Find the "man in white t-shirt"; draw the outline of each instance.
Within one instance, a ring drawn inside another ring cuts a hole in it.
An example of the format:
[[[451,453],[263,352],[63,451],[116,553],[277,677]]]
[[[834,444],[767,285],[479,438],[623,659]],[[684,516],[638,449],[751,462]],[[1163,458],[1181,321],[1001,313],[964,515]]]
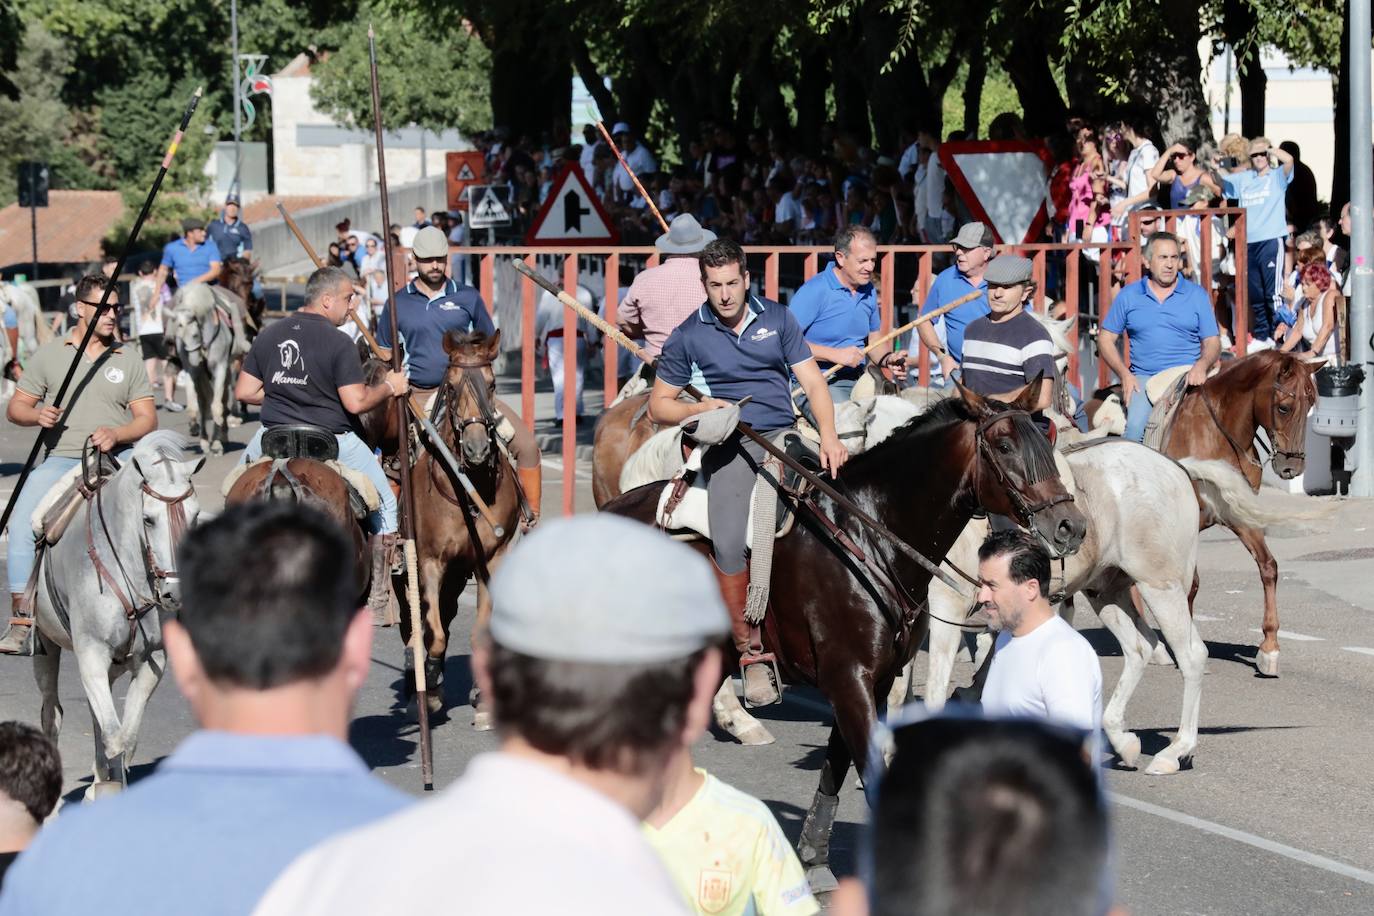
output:
[[[982,698],[984,710],[990,716],[1023,716],[1046,719],[1078,728],[1092,735],[1094,749],[1101,720],[1101,669],[1097,656],[1088,641],[1059,616],[1049,602],[1050,564],[1049,554],[1031,535],[1019,530],[992,532],[979,549],[979,601],[997,638]]]
[[[1122,137],[1133,147],[1127,159],[1127,168],[1125,196],[1112,206],[1112,220],[1115,225],[1124,225],[1130,212],[1142,208],[1151,198],[1153,184],[1149,178],[1149,173],[1160,157],[1157,147],[1146,135],[1144,121],[1138,116],[1133,115],[1122,121],[1120,128]]]

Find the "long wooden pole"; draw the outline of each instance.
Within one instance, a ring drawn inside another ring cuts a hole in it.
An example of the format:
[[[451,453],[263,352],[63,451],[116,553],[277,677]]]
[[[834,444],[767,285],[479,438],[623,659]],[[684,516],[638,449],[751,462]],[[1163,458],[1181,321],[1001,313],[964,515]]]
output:
[[[504,528],[465,473],[441,436],[431,422],[422,407],[412,395],[406,397],[406,406],[410,417],[421,426],[426,437],[433,445],[497,537],[504,537]],[[304,237],[300,229],[284,206],[278,201],[276,205],[286,224],[305,250],[317,269],[325,265],[311,244]],[[382,359],[382,348],[351,306],[348,315],[360,332],[375,357]]]
[[[433,788],[432,747],[428,717],[425,663],[427,655],[421,618],[414,522],[415,516],[414,494],[410,478],[409,435],[403,434],[398,437],[400,466],[401,512],[399,528],[405,556],[407,602],[409,606],[412,656],[417,703],[422,780],[426,791]],[[370,81],[387,280],[387,291],[392,341],[399,340],[394,279],[392,275],[394,249],[390,227],[388,191],[374,27],[369,24],[368,32]],[[391,349],[392,371],[401,370],[401,354],[398,345]]]
[[[669,226],[650,195],[646,191],[636,174],[627,162],[602,121],[598,120],[596,126],[624,169],[629,175],[634,186],[645,202],[665,233],[669,231]]]
[[[889,542],[898,550],[958,593],[966,595],[961,585],[934,563],[905,542],[902,538],[864,511],[820,477],[745,423],[741,422],[737,425],[738,431],[790,468],[835,502],[840,508]],[[563,305],[573,310],[644,362],[652,365],[657,361],[616,328],[519,260],[512,262],[516,270],[533,280],[539,286],[556,296]],[[682,391],[698,401],[705,399],[705,395],[688,383]]]

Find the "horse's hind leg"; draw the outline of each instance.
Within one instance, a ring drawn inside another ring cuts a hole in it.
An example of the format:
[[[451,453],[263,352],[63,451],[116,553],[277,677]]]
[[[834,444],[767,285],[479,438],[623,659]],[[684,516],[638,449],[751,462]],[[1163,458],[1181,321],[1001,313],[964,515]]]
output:
[[[933,713],[940,711],[947,704],[954,663],[963,638],[962,632],[950,624],[932,617],[929,627],[928,644],[928,670],[924,694],[924,700],[927,711]],[[935,588],[932,583],[931,596],[933,601]],[[889,716],[895,711],[889,706]]]
[[[1124,711],[1149,661],[1153,648],[1138,630],[1135,620],[1136,615],[1129,588],[1123,587],[1100,593],[1089,593],[1085,595],[1102,621],[1116,638],[1121,648],[1124,662],[1123,670],[1103,714],[1103,728],[1110,743],[1126,766],[1134,767],[1139,757],[1141,746],[1139,738],[1125,727]]]
[[[759,746],[773,743],[775,739],[754,717],[745,710],[735,693],[733,678],[727,675],[713,699],[712,707],[715,719],[719,726],[746,746]]]
[[[1262,529],[1248,528],[1232,528],[1234,532],[1254,558],[1259,569],[1264,593],[1264,612],[1262,624],[1263,638],[1258,648],[1256,663],[1259,674],[1268,677],[1277,677],[1279,672],[1279,654],[1277,597],[1278,565],[1267,545]]]
[[[1178,772],[1183,762],[1191,757],[1196,747],[1199,724],[1201,688],[1207,655],[1206,647],[1191,617],[1185,588],[1178,583],[1163,588],[1141,584],[1140,591],[1155,617],[1176,657],[1184,682],[1183,700],[1180,726],[1175,740],[1156,756],[1146,771],[1149,775],[1165,775]]]
[[[39,633],[36,637],[41,641],[44,654],[34,655],[34,674],[41,698],[40,722],[45,737],[56,745],[59,736],[63,715],[63,711],[58,690],[58,680],[62,650]]]

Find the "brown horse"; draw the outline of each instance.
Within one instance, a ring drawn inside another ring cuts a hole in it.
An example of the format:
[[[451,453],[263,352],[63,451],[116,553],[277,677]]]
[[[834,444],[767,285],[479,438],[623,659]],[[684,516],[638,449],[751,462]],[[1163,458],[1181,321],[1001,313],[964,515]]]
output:
[[[250,260],[240,257],[228,257],[221,266],[221,273],[218,279],[219,284],[239,298],[244,303],[245,331],[250,342],[255,336],[262,325],[262,317],[265,310],[265,299],[253,296],[253,284],[257,269]]]
[[[922,642],[927,626],[924,598],[931,574],[855,521],[822,495],[815,502],[827,523],[802,510],[792,531],[775,542],[769,608],[762,627],[764,647],[775,654],[786,680],[819,686],[833,706],[835,717],[819,786],[803,828],[799,849],[804,865],[819,870],[827,867],[829,838],[841,788],[852,762],[868,773],[871,729],[892,682]],[[1009,407],[962,389],[962,396],[948,399],[894,432],[884,443],[852,459],[841,471],[836,487],[927,558],[943,558],[978,507],[1017,518],[1057,556],[1076,551],[1087,525],[1060,481],[1050,444],[1028,416],[1033,396],[1023,397]],[[630,491],[608,503],[605,509],[652,525],[663,484],[650,484]],[[868,559],[869,565],[838,545],[828,528],[840,527]],[[705,554],[710,546],[699,540],[691,545]]]
[[[409,472],[416,510],[414,522],[417,548],[423,638],[427,653],[425,668],[430,711],[436,713],[443,708],[442,679],[449,629],[458,609],[459,598],[470,578],[478,576],[478,613],[473,628],[474,639],[487,624],[491,609],[486,580],[497,566],[518,524],[520,507],[516,474],[498,444],[496,428],[501,418],[494,407],[495,379],[491,364],[499,353],[500,331],[489,338],[482,334],[449,332],[443,343],[451,361],[439,393],[442,414],[435,426],[504,530],[499,537],[479,514],[442,459],[426,447]],[[405,578],[397,576],[392,585],[402,608],[400,619],[402,640],[409,644],[411,628]],[[490,719],[479,704],[476,725],[482,729]]]
[[[1265,350],[1230,363],[1222,371],[1185,395],[1167,431],[1162,451],[1171,458],[1218,459],[1232,464],[1258,492],[1264,463],[1271,462],[1276,475],[1286,480],[1300,475],[1304,470],[1307,417],[1316,397],[1314,374],[1326,360],[1311,361],[1275,350]],[[1259,566],[1264,593],[1263,636],[1255,662],[1260,675],[1274,677],[1278,675],[1279,627],[1276,593],[1279,569],[1260,528],[1231,527]],[[1261,459],[1255,446],[1257,431],[1263,429],[1273,448],[1268,458]],[[1214,523],[1210,518],[1202,519],[1204,529]]]
[[[658,428],[648,416],[646,407],[649,396],[647,392],[626,399],[605,411],[598,420],[594,429],[592,490],[595,504],[599,509],[621,493],[619,481],[622,470],[628,458],[654,434]]]
[[[367,536],[352,511],[347,482],[326,463],[307,458],[292,458],[287,461],[281,471],[274,470],[274,464],[266,462],[247,468],[233,485],[225,499],[226,505],[232,506],[256,500],[287,500],[309,504],[330,516],[351,536],[354,547],[356,593],[360,604],[366,601],[371,581],[370,551]]]

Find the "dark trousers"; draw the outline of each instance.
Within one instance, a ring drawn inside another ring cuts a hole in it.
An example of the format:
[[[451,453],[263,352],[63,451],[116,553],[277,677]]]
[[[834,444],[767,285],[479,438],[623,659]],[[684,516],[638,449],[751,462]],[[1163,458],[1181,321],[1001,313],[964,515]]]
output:
[[[747,531],[749,512],[757,474],[764,457],[764,448],[751,440],[745,440],[737,433],[725,442],[708,449],[703,456],[702,470],[708,488],[708,515],[714,559],[721,572],[728,575],[745,571],[747,564]]]
[[[1250,315],[1250,332],[1253,337],[1264,340],[1272,339],[1275,322],[1275,312],[1282,286],[1280,277],[1283,270],[1283,239],[1271,239],[1247,243],[1247,293]]]

